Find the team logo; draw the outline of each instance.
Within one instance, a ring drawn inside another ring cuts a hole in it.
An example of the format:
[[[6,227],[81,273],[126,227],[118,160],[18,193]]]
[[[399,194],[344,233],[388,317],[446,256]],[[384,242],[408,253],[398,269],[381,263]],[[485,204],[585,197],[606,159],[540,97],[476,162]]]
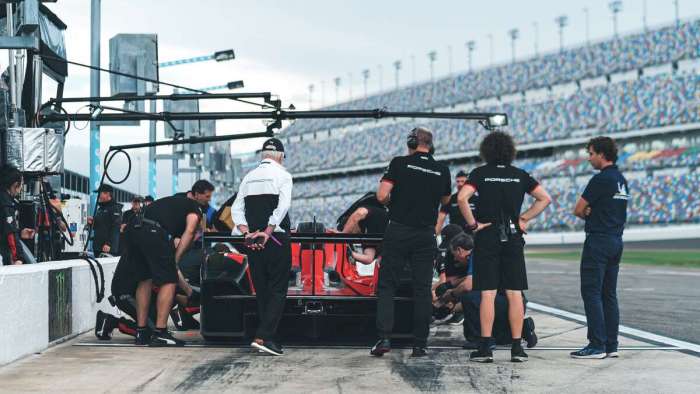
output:
[[[13,222],[13,218],[12,216],[8,216],[7,218],[6,216],[6,220],[8,224],[12,224]]]
[[[616,194],[613,197],[613,199],[626,200],[628,200],[630,196],[626,184],[618,182],[617,186],[618,190]]]

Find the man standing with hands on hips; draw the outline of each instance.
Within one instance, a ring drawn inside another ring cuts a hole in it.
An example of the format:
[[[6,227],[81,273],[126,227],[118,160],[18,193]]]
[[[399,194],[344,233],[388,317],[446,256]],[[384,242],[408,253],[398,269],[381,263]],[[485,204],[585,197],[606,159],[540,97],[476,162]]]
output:
[[[282,165],[284,157],[284,148],[280,139],[270,138],[264,142],[261,153],[262,159],[259,165],[243,178],[231,210],[231,215],[236,227],[232,234],[245,236],[254,287],[255,287],[259,324],[251,346],[267,353],[278,356],[283,354],[282,348],[275,340],[278,323],[284,310],[288,288],[288,280],[291,267],[290,224],[288,213],[291,204],[292,188],[292,177]]]
[[[493,363],[492,347],[495,343],[492,333],[495,316],[495,301],[498,290],[505,290],[508,301],[508,315],[512,337],[511,362],[525,362],[528,358],[522,347],[522,333],[524,310],[522,291],[528,289],[524,255],[524,240],[522,236],[526,231],[528,222],[541,213],[552,200],[542,186],[525,171],[511,165],[517,153],[512,136],[502,132],[492,132],[485,137],[480,146],[480,156],[487,163],[470,172],[466,185],[459,191],[458,202],[460,209],[466,220],[468,229],[476,232],[473,256],[473,289],[481,292],[480,314],[481,336],[478,349],[470,354],[470,361]],[[535,200],[529,209],[521,213],[524,194],[530,194]],[[479,193],[475,219],[469,204],[469,200],[475,192]]]
[[[587,146],[589,161],[593,168],[601,171],[592,177],[575,207],[574,215],[585,220],[586,237],[581,258],[581,291],[587,320],[589,345],[570,354],[573,358],[594,359],[618,357],[619,311],[616,290],[619,267],[623,249],[622,234],[624,229],[629,192],[626,180],[615,164],[617,159],[617,148],[614,140],[608,137],[597,137],[590,140]]]
[[[391,350],[390,339],[394,323],[394,293],[399,284],[400,275],[407,263],[411,266],[414,309],[413,314],[413,329],[414,341],[412,357],[427,356],[427,342],[432,306],[431,288],[433,273],[433,263],[436,256],[437,248],[435,233],[439,204],[448,205],[451,191],[451,181],[448,167],[433,158],[433,137],[431,132],[423,128],[414,128],[407,137],[408,156],[394,157],[382,178],[377,193],[378,202],[389,206],[389,223],[386,229],[382,246],[383,254],[378,281],[377,330],[380,338],[370,351],[371,355],[378,357]]]

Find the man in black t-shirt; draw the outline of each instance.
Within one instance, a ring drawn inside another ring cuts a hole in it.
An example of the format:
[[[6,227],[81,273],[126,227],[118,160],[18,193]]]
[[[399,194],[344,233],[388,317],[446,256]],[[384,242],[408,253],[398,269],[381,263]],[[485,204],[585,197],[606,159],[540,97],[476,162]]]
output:
[[[358,233],[369,234],[384,234],[388,223],[388,213],[385,208],[381,208],[371,205],[359,206],[348,218],[342,230],[343,233],[360,234]],[[363,264],[371,264],[377,257],[380,253],[381,247],[371,246],[364,246],[361,254],[348,246],[348,257],[351,258],[351,262],[357,261]]]
[[[126,226],[125,235],[127,259],[138,282],[136,293],[137,324],[136,345],[166,346],[171,345],[181,346],[185,343],[176,339],[167,331],[167,321],[172,305],[178,279],[177,265],[185,252],[190,248],[199,224],[201,212],[196,202],[190,199],[172,196],[157,200],[144,210],[143,218],[137,217]],[[157,313],[154,331],[149,330],[146,324],[152,289],[154,285],[159,287],[157,299]],[[176,249],[173,242],[174,237],[180,239]]]
[[[459,207],[466,220],[468,229],[475,232],[475,247],[473,261],[474,289],[481,291],[481,304],[480,308],[481,336],[479,349],[470,355],[470,360],[481,362],[493,362],[493,356],[491,348],[494,317],[494,304],[498,289],[504,289],[508,300],[509,315],[512,337],[511,362],[522,362],[527,360],[527,355],[522,348],[522,331],[524,310],[522,291],[528,289],[524,255],[524,240],[522,236],[526,231],[528,222],[542,212],[551,200],[544,188],[525,171],[511,165],[516,153],[515,146],[511,136],[502,132],[492,132],[484,138],[480,146],[480,154],[486,165],[474,169],[470,174],[467,182],[458,195]],[[535,202],[527,211],[520,213],[525,194],[533,195]],[[475,219],[468,202],[477,190],[479,194]]]
[[[459,192],[466,183],[468,175],[463,171],[459,171],[455,178],[455,182],[457,189],[457,191],[451,195],[449,204],[441,206],[436,227],[436,234],[440,233],[444,226],[446,217],[449,220],[449,224],[454,224],[459,226],[463,229],[466,229],[466,222],[459,209],[457,198]],[[476,207],[476,203],[478,199],[478,193],[475,193],[469,201],[471,209],[474,211]]]
[[[433,264],[437,250],[435,230],[439,205],[448,203],[451,191],[451,177],[447,166],[434,160],[432,133],[424,128],[416,128],[411,131],[407,138],[408,156],[401,156],[393,158],[381,180],[377,193],[377,201],[389,207],[389,223],[386,229],[382,246],[382,262],[380,266],[377,290],[378,301],[377,310],[377,329],[380,338],[370,351],[371,355],[381,356],[390,350],[390,340],[394,322],[394,293],[399,284],[399,279],[407,263],[411,266],[414,308],[413,313],[413,329],[414,343],[412,357],[427,356],[427,341],[432,308],[431,301],[431,291]]]
[[[589,345],[570,354],[575,358],[595,358],[618,357],[619,311],[616,290],[619,267],[623,249],[622,235],[626,219],[627,204],[630,197],[627,182],[615,164],[617,160],[617,148],[614,140],[608,137],[598,137],[590,140],[587,146],[589,161],[593,168],[600,171],[589,182],[575,207],[574,215],[586,221],[585,226],[586,237],[581,258],[581,291],[587,320]]]

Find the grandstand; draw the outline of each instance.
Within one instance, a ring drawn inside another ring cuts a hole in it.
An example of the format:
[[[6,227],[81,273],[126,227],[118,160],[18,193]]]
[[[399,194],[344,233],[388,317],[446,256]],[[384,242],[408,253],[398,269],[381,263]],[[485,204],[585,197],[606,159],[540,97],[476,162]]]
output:
[[[691,20],[635,34],[627,35],[499,66],[456,75],[332,106],[326,109],[387,108],[398,111],[443,109],[507,112],[511,124],[504,130],[511,133],[519,144],[518,165],[528,170],[548,188],[555,201],[533,225],[533,230],[562,231],[579,230],[584,224],[570,214],[576,199],[592,172],[586,160],[583,145],[592,135],[611,135],[619,141],[621,150],[619,163],[629,180],[633,199],[630,205],[629,225],[643,225],[700,223],[700,200],[696,195],[700,181],[698,166],[700,159],[700,74],[700,20]],[[291,214],[293,222],[316,220],[330,225],[352,201],[369,190],[375,190],[382,171],[391,157],[405,153],[404,135],[416,122],[394,120],[366,121],[355,119],[298,120],[283,131],[283,137],[289,142],[287,167],[295,176],[294,201]],[[458,168],[468,170],[478,165],[477,144],[487,131],[467,121],[437,120],[419,123],[435,131],[437,159],[447,162],[455,173]]]

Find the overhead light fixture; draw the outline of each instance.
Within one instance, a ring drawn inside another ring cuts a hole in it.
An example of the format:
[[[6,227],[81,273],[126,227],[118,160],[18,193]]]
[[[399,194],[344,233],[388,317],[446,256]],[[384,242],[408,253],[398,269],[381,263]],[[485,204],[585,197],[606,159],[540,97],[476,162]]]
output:
[[[237,80],[239,81],[234,81],[227,83],[227,89],[232,90],[242,88],[244,87],[244,82],[241,80]]]
[[[502,127],[508,125],[508,121],[507,116],[506,114],[492,114],[494,115],[490,115],[487,119],[487,128],[492,129],[498,127]]]
[[[229,50],[218,51],[214,53],[213,58],[218,62],[231,60],[235,59],[235,54],[233,49],[229,49]]]

